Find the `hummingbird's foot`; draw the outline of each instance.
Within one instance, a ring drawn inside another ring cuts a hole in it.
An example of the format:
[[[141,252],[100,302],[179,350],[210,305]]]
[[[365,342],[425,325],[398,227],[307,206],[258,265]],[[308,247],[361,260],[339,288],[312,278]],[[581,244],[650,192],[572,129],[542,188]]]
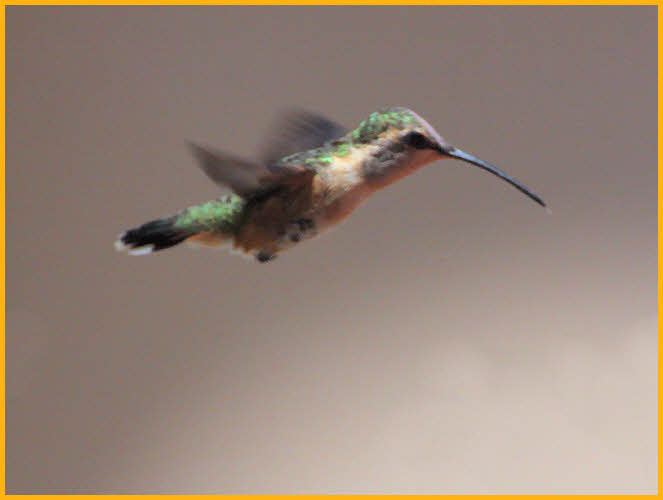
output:
[[[266,251],[259,251],[256,255],[256,259],[261,263],[265,263],[274,260],[277,256]]]
[[[288,238],[291,242],[296,243],[307,237],[312,237],[315,233],[315,223],[312,219],[302,218],[294,221],[289,224],[286,233]]]

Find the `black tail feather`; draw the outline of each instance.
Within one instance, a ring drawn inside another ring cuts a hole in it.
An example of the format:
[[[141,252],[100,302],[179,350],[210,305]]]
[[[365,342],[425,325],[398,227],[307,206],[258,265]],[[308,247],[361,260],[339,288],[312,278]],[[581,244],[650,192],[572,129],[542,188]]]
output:
[[[145,254],[164,249],[169,248],[178,244],[195,234],[188,230],[174,227],[175,217],[168,217],[170,218],[161,219],[148,222],[136,228],[131,229],[120,235],[115,245],[118,250],[123,250],[135,255]]]

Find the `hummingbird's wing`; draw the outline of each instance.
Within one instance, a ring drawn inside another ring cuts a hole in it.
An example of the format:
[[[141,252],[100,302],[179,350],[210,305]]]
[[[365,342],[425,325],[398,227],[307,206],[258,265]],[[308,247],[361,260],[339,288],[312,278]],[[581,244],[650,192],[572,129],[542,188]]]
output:
[[[337,138],[345,134],[346,130],[334,122],[320,115],[300,110],[291,110],[281,113],[272,125],[271,130],[260,152],[261,162],[252,162],[214,149],[189,142],[188,144],[205,174],[216,183],[230,188],[237,194],[244,197],[256,196],[279,185],[303,182],[314,174],[309,169],[297,164],[286,164],[278,160],[296,153],[320,147],[326,142]]]
[[[327,142],[340,137],[347,132],[345,128],[323,116],[306,111],[296,109],[281,112],[273,123],[260,151],[260,159],[268,168],[273,166],[281,159],[296,153],[320,147]]]
[[[216,183],[229,188],[238,195],[247,198],[251,198],[271,189],[280,184],[285,184],[301,182],[313,174],[302,167],[292,166],[281,166],[271,168],[264,164],[249,161],[208,147],[204,147],[188,141],[188,144],[204,173]]]

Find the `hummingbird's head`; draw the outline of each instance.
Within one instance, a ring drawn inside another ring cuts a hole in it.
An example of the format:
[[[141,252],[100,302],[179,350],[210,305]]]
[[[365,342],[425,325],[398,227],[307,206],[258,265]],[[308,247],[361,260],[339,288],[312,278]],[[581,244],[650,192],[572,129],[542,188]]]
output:
[[[408,149],[422,151],[432,151],[440,153],[442,149],[449,146],[425,120],[411,110],[401,107],[389,107],[373,113],[351,133],[353,141],[356,145],[367,144],[377,144],[394,146],[394,149]]]
[[[448,158],[454,158],[472,164],[490,172],[509,183],[541,205],[546,206],[540,198],[517,181],[493,166],[453,146],[436,132],[434,128],[421,117],[409,109],[401,107],[390,107],[373,113],[352,132],[352,140],[355,145],[374,145],[372,157],[365,163],[364,172],[366,179],[380,186],[387,185],[433,161]]]

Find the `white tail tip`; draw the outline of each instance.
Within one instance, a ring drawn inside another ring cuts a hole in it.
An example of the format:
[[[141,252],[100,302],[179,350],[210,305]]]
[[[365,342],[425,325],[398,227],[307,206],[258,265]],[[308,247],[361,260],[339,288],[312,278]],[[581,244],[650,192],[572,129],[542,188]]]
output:
[[[146,255],[152,253],[155,245],[151,244],[138,247],[132,247],[124,243],[123,239],[126,233],[122,233],[114,243],[116,251],[129,253],[127,254],[132,255]]]

